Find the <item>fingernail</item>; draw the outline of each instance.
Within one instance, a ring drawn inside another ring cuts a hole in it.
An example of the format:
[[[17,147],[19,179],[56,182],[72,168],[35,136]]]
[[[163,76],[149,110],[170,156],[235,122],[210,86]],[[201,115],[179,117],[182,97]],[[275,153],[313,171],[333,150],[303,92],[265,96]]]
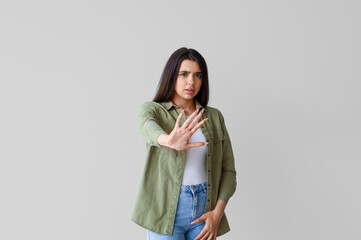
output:
[[[205,145],[209,144],[208,143],[207,141]]]

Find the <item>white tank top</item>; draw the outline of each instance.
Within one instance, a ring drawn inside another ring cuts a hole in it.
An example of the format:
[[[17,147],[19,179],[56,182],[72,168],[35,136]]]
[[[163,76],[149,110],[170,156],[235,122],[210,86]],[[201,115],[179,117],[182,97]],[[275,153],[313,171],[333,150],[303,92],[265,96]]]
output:
[[[207,150],[207,145],[199,147],[196,147],[186,150],[186,160],[185,165],[182,182],[183,185],[194,185],[206,182],[207,180],[206,160]],[[206,139],[201,130],[200,127],[191,137],[189,141],[190,143],[195,142],[206,142]]]

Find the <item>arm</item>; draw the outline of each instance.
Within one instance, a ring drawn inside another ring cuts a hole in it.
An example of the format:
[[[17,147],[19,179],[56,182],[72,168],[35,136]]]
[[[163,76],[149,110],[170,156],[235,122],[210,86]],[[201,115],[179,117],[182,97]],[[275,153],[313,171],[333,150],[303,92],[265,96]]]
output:
[[[160,147],[160,146],[157,140],[160,134],[167,134],[159,125],[159,123],[156,117],[156,111],[154,106],[152,102],[145,102],[141,107],[140,114],[139,112],[138,119],[138,130],[142,138],[148,143],[153,146]]]
[[[225,125],[224,119],[222,115],[223,114],[220,114],[221,118],[221,123],[222,129],[225,134],[225,139],[222,144],[222,171],[219,188],[218,195],[218,199],[224,200],[227,204],[228,201],[233,195],[236,189],[237,182],[236,181],[236,173],[234,159],[233,151],[229,135]]]

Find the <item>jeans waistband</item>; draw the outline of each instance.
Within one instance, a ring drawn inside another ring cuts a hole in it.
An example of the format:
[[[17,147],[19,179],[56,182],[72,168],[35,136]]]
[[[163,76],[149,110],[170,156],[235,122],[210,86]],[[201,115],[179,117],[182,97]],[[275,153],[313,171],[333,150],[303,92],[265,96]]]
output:
[[[181,192],[190,192],[197,193],[202,191],[206,192],[207,190],[207,182],[204,182],[204,183],[193,185],[181,185]]]

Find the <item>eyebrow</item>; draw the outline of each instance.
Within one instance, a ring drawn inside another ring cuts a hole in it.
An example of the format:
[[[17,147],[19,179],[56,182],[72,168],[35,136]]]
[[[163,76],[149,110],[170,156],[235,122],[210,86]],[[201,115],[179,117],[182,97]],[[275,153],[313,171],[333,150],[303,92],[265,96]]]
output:
[[[178,72],[182,72],[191,73],[191,71],[181,70]],[[201,72],[195,72],[198,73],[203,73]]]

